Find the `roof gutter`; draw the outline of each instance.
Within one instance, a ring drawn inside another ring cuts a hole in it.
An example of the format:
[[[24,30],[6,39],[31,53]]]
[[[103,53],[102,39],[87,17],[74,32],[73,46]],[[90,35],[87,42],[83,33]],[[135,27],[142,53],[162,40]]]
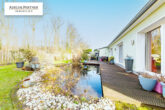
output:
[[[149,0],[149,2],[140,10],[141,11],[137,13],[137,14],[126,26],[117,36],[108,46],[109,46],[122,35],[125,31],[139,19],[151,6],[157,1],[159,0]]]

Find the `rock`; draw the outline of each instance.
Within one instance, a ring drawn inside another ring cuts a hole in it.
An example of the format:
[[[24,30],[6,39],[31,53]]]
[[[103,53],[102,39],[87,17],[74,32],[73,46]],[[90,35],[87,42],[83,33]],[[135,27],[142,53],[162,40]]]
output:
[[[31,86],[31,81],[29,80],[25,81],[23,81],[23,87],[26,88]]]

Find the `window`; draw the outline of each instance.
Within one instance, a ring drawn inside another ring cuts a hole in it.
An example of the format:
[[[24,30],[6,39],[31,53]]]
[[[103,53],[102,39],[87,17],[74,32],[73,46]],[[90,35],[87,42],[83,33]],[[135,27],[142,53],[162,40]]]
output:
[[[122,63],[123,63],[123,44],[120,44],[119,47],[119,62]]]
[[[154,30],[147,33],[146,44],[146,69],[152,72],[159,73],[161,73],[161,39],[160,32],[160,28],[158,28]]]

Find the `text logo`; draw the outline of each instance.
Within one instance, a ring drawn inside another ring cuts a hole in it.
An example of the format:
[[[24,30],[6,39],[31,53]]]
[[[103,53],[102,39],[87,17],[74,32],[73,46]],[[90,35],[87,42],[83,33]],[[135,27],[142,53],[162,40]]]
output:
[[[29,2],[31,3],[27,2],[7,2],[5,3],[4,14],[6,15],[10,15],[8,16],[13,15],[26,15],[24,16],[32,15],[39,16],[43,15],[43,3],[41,2]]]

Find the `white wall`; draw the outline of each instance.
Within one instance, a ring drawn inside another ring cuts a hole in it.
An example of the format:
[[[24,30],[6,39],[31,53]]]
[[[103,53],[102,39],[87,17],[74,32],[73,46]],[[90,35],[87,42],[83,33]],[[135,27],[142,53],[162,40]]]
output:
[[[109,48],[109,50],[108,57],[114,56],[113,55],[114,48],[113,50],[113,48]]]
[[[109,53],[109,52],[108,48],[101,48],[103,49],[99,49],[99,57],[106,56],[108,57]]]
[[[145,33],[152,30],[157,27],[160,26],[165,23],[165,4],[163,4],[163,5],[153,12],[146,18],[134,28],[123,36],[123,38],[122,38],[112,45],[111,44],[109,48],[112,48],[116,50],[112,52],[115,58],[115,63],[118,64],[122,65],[123,68],[125,65],[124,63],[120,64],[118,58],[119,60],[119,55],[118,48],[119,50],[118,43],[119,45],[122,41],[123,43],[123,56],[125,59],[127,55],[132,57],[134,60],[134,65],[133,67],[134,71],[140,71],[145,69]],[[132,43],[134,40],[134,46]],[[163,71],[165,71],[164,69]]]

